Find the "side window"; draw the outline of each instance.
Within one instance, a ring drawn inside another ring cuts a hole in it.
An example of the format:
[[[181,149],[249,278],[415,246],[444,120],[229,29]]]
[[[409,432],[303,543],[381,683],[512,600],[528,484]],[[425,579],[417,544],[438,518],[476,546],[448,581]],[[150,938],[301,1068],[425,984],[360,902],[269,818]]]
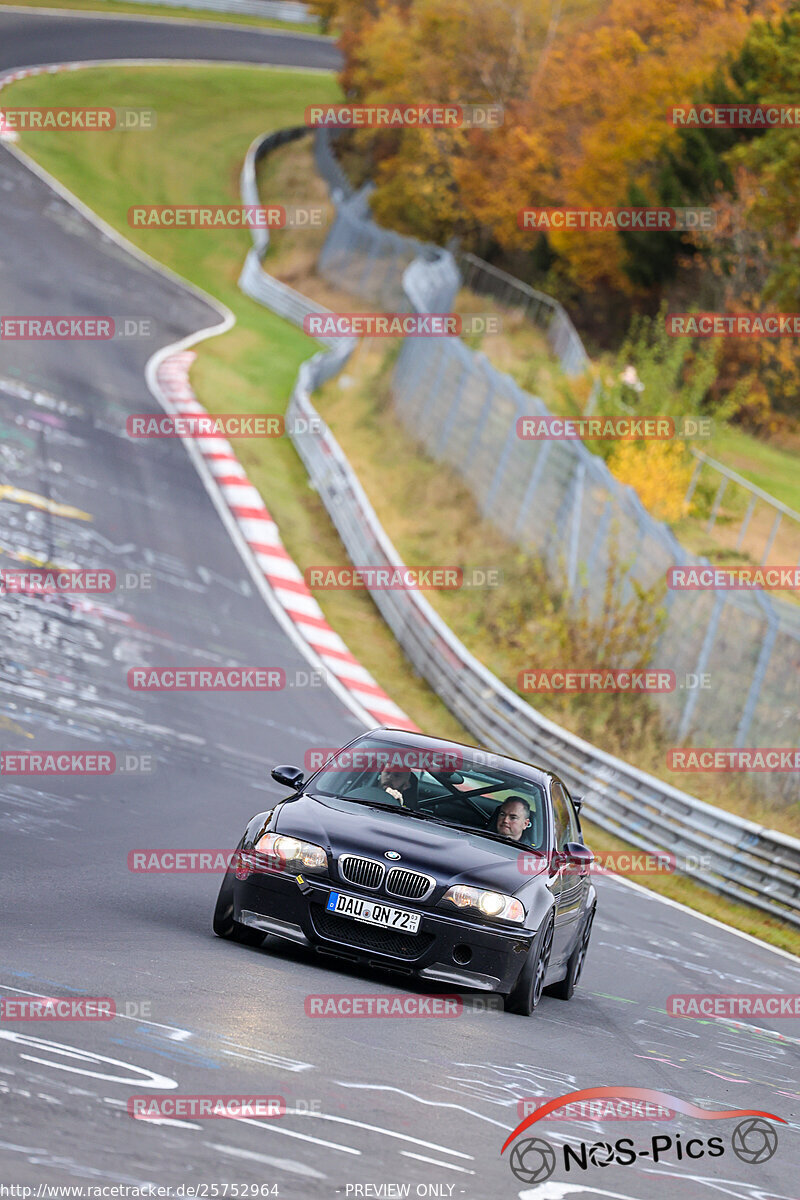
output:
[[[566,799],[570,826],[570,832],[569,841],[578,842],[582,841],[582,834],[579,817],[573,803],[570,795],[565,786],[561,784],[561,789]]]
[[[554,781],[551,785],[551,796],[553,808],[555,828],[555,850],[561,851],[566,843],[578,840],[578,832],[577,825],[571,805],[567,800],[564,790],[559,782]]]
[[[425,800],[437,798],[446,798],[450,796],[449,790],[438,780],[425,769],[419,769],[416,773],[418,776],[418,797]]]

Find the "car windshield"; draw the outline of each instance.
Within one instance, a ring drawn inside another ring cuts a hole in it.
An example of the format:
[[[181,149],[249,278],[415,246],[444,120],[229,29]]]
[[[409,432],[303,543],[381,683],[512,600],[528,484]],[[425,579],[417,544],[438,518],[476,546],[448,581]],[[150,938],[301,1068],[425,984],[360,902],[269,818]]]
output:
[[[434,746],[400,743],[383,734],[372,734],[334,755],[308,784],[310,792],[340,797],[364,804],[390,808],[413,819],[426,819],[541,850],[545,841],[545,792],[541,785],[496,765],[499,760],[494,754],[452,745]]]

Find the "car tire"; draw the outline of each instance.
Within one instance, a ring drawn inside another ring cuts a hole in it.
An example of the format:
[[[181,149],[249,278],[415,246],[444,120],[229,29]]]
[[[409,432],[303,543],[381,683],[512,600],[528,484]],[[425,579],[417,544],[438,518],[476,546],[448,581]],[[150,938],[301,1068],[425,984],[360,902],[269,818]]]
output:
[[[234,904],[233,894],[235,873],[230,867],[224,876],[216,904],[213,919],[213,931],[219,937],[232,940],[246,945],[257,946],[263,942],[265,934],[258,930],[238,922],[233,918]]]
[[[567,1001],[571,999],[581,976],[589,944],[593,922],[596,910],[595,903],[587,916],[583,930],[569,959],[567,973],[564,979],[550,986],[547,990],[548,994],[562,1000]]]
[[[530,950],[517,982],[511,992],[504,997],[504,1011],[527,1016],[532,1014],[541,997],[552,948],[554,929],[554,918],[551,914],[543,923],[537,938]]]

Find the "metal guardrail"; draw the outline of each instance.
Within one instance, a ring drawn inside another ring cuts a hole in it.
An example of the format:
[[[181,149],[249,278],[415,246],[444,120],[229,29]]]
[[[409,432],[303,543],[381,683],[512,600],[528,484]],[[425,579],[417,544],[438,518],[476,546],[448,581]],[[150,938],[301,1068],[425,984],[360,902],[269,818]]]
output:
[[[173,8],[185,8],[235,14],[257,16],[281,21],[313,25],[317,25],[317,17],[309,11],[307,5],[293,0],[131,0],[132,3],[155,4]]]
[[[548,720],[508,688],[468,651],[419,591],[374,590],[371,597],[414,667],[480,742],[499,753],[552,766],[583,799],[587,818],[645,851],[674,854],[683,873],[718,892],[800,927],[800,841],[705,803],[612,756]],[[313,407],[311,393],[340,370],[356,344],[338,339],[332,352],[320,351],[301,365],[286,415],[314,418],[319,434],[292,437],[295,446],[353,562],[371,567],[404,565],[337,441]],[[240,282],[246,292],[299,325],[304,311],[323,311],[319,305],[264,274],[257,249],[247,258]],[[285,133],[267,136],[251,147],[243,174],[243,200],[252,203],[256,158],[289,139]],[[440,270],[440,264],[417,260],[404,274],[406,283],[422,273]],[[711,864],[697,872],[680,865],[685,856],[705,856]]]
[[[270,235],[267,227],[253,227],[250,232],[254,245],[245,260],[238,282],[239,287],[248,296],[301,327],[307,314],[329,311],[262,270],[261,261],[269,246]],[[256,206],[261,204],[257,181],[257,165],[262,158],[276,148],[306,136],[310,131],[305,125],[281,130],[254,140],[247,152],[240,176],[240,192],[244,204]],[[338,373],[357,345],[356,338],[327,338],[323,336],[317,339],[328,348],[300,366],[300,375],[309,370],[313,362],[313,377],[319,380],[314,386]]]
[[[327,183],[334,200],[337,191],[346,198],[353,196],[354,190],[344,170],[333,152],[332,139],[327,130],[316,136],[314,142],[314,152],[317,168],[320,174]]]

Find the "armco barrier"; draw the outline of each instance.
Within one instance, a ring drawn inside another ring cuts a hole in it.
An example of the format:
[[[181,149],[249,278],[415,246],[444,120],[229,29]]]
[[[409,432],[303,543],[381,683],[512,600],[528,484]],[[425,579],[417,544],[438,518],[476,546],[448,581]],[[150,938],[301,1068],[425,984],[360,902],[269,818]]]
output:
[[[800,842],[702,802],[582,740],[541,715],[493,675],[462,644],[419,591],[374,590],[372,598],[412,664],[480,743],[498,752],[553,768],[562,776],[573,792],[584,797],[584,812],[590,820],[645,851],[672,853],[680,863],[689,856],[706,858],[711,866],[699,872],[683,871],[703,885],[800,927]],[[321,351],[301,365],[286,417],[316,418],[320,435],[297,437],[293,442],[353,562],[368,566],[402,566],[402,560],[387,535],[340,446],[312,405],[311,393],[340,370],[356,343],[339,340],[333,352]],[[239,282],[245,292],[298,325],[305,313],[322,307],[267,276],[259,264],[266,245],[263,238],[248,258]],[[253,204],[256,159],[293,135],[286,131],[261,139],[250,148],[242,176],[244,202]],[[415,263],[405,275],[412,294]]]
[[[186,8],[241,15],[256,16],[280,21],[316,25],[318,19],[309,10],[307,5],[293,0],[132,0],[133,3],[156,4],[171,8]]]

